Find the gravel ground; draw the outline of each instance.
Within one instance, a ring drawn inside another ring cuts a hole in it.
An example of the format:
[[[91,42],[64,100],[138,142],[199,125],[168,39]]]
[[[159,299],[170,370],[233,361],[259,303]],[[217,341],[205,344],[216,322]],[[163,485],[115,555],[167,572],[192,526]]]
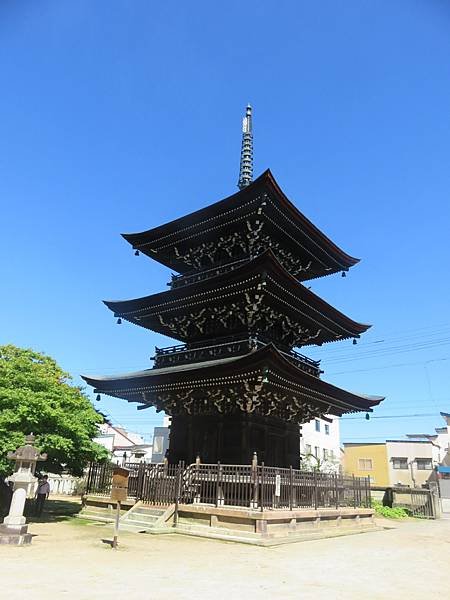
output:
[[[101,538],[111,538],[111,527],[84,523],[76,519],[61,521],[50,518],[49,522],[31,523],[30,530],[35,536],[30,547],[0,547],[0,566],[1,596],[10,600],[22,599],[30,595],[33,599],[64,598],[84,600],[128,597],[132,600],[193,599],[213,598],[217,600],[275,598],[327,600],[344,599],[385,599],[393,596],[396,600],[429,597],[446,598],[450,587],[450,520],[430,521],[383,522],[393,529],[325,540],[319,540],[266,548],[174,535],[156,536],[123,533],[120,538],[120,548],[115,552]]]

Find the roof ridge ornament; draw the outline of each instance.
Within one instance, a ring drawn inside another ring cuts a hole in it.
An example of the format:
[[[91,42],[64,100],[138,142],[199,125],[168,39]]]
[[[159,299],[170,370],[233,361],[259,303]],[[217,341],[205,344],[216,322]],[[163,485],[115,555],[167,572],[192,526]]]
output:
[[[242,140],[239,177],[238,186],[240,190],[241,190],[250,184],[253,180],[253,144],[252,121],[252,107],[248,103],[242,125]]]

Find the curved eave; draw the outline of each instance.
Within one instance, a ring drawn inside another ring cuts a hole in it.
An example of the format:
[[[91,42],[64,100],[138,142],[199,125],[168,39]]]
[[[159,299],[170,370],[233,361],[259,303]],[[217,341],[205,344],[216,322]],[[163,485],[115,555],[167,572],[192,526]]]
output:
[[[169,240],[172,236],[175,240],[178,231],[192,227],[193,232],[204,220],[217,217],[227,209],[239,206],[247,197],[258,193],[260,187],[263,193],[265,189],[273,194],[286,212],[300,228],[304,228],[305,232],[315,245],[322,251],[332,256],[333,260],[337,262],[338,266],[330,268],[330,272],[335,272],[352,267],[360,261],[345,252],[299,211],[283,192],[269,168],[249,185],[241,190],[217,202],[162,225],[142,232],[121,234],[123,238],[135,248],[139,249],[144,253],[169,267],[173,266],[173,261],[167,260],[152,253],[151,244],[163,238]],[[179,272],[186,272],[185,268]]]
[[[295,219],[299,221],[313,238],[317,238],[328,251],[332,251],[339,260],[345,267],[349,268],[360,262],[360,259],[351,256],[344,251],[327,236],[302,213],[296,207],[286,196],[277,182],[270,169],[267,169],[262,176],[266,178],[278,198]]]
[[[82,376],[86,383],[95,388],[95,392],[125,399],[125,400],[145,404],[146,400],[141,395],[145,396],[146,390],[159,385],[167,386],[184,384],[189,387],[192,382],[206,382],[227,376],[245,376],[249,373],[255,378],[255,372],[267,373],[267,386],[284,387],[294,393],[310,393],[312,400],[323,405],[329,404],[335,407],[331,414],[365,411],[371,412],[385,397],[361,395],[346,391],[305,372],[284,357],[273,344],[269,344],[260,349],[240,357],[233,357],[200,363],[160,369],[150,369],[124,375],[109,377],[96,377]]]
[[[195,295],[205,294],[205,302],[208,302],[208,294],[213,294],[222,287],[228,285],[242,281],[251,275],[258,274],[273,275],[273,285],[278,285],[287,290],[296,297],[298,302],[303,303],[312,310],[312,316],[315,311],[324,315],[325,319],[336,325],[345,332],[338,339],[346,339],[359,336],[369,329],[371,325],[357,322],[351,319],[301,284],[283,267],[270,249],[268,249],[251,261],[231,271],[203,281],[143,297],[122,301],[104,301],[105,305],[116,315],[137,325],[162,333],[159,329],[154,329],[140,322],[137,313],[146,310],[150,311],[168,302],[177,301],[181,302]],[[174,337],[167,333],[163,332],[170,337]]]

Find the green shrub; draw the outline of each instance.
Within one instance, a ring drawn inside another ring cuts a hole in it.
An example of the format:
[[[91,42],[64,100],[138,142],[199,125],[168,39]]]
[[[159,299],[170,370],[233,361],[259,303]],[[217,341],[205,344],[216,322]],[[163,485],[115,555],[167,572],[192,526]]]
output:
[[[380,501],[376,500],[372,500],[372,508],[374,508],[377,515],[392,519],[402,519],[408,517],[408,513],[407,513],[406,509],[398,507],[392,508],[383,505]]]

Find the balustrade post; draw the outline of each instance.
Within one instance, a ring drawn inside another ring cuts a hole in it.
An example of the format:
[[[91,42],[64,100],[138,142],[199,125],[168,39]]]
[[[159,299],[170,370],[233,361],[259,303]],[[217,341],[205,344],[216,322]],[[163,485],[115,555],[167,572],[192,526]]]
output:
[[[293,469],[291,464],[289,468],[290,470],[289,476],[290,474],[289,483],[289,510],[293,511],[293,495],[294,491],[293,486]]]
[[[177,475],[175,491],[175,498],[174,521],[174,526],[176,526],[178,522],[178,517],[179,505],[181,497],[182,476],[184,468],[184,462],[179,461],[177,468]]]
[[[261,467],[261,479],[260,500],[260,506],[262,512],[264,509],[264,500],[266,491],[265,490],[265,466],[264,462],[262,462]]]
[[[314,469],[313,474],[314,498],[314,507],[316,511],[318,507],[318,498],[317,479],[317,473],[316,469]]]
[[[197,489],[196,494],[194,497],[194,503],[200,503],[201,498],[200,483],[199,474],[201,461],[200,463],[200,458],[199,454],[197,454],[195,462],[195,481]]]
[[[88,494],[90,493],[91,482],[93,469],[93,464],[91,461],[89,464],[88,476],[87,477],[86,488],[85,493]]]
[[[216,490],[216,507],[220,505],[223,505],[224,501],[223,494],[221,487],[221,481],[222,469],[220,461],[218,461],[217,466]]]
[[[338,476],[336,472],[334,475],[334,491],[335,495],[336,511],[339,507],[339,491]]]
[[[252,499],[250,505],[251,508],[258,508],[258,474],[257,476],[258,464],[257,455],[254,451],[251,464],[251,481],[250,483],[252,487]]]
[[[138,468],[137,481],[136,499],[138,500],[142,500],[143,498],[144,479],[145,471],[145,467],[144,463],[140,463]]]

